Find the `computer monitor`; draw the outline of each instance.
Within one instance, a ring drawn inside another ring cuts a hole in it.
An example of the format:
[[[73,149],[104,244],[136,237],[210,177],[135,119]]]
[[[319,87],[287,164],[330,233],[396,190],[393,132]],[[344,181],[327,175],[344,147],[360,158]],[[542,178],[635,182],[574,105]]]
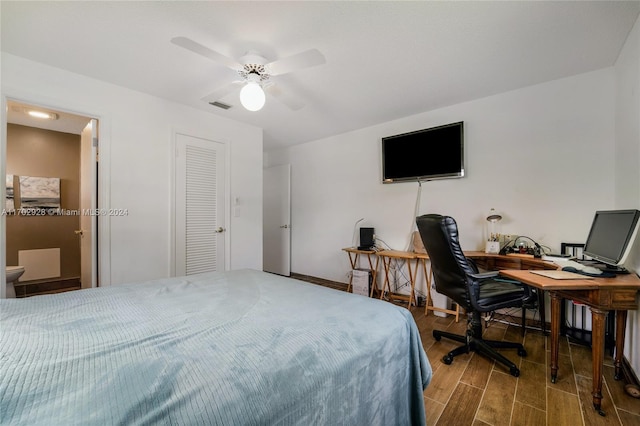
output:
[[[640,223],[640,210],[612,210],[610,211],[597,211],[593,220],[589,234],[583,250],[584,254],[598,261],[611,266],[619,267],[623,266],[636,237]]]

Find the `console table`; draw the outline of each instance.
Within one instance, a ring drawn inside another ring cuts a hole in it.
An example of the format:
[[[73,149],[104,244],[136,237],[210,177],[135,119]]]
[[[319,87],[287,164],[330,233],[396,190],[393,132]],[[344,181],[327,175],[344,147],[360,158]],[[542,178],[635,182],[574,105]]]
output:
[[[421,264],[426,283],[426,299],[425,315],[428,315],[429,310],[447,313],[455,316],[458,323],[461,308],[457,305],[455,310],[451,310],[432,306],[431,291],[431,272],[427,265],[429,257],[426,253],[421,253],[392,250],[382,250],[378,251],[370,250],[361,250],[354,247],[342,248],[342,250],[348,253],[350,264],[352,269],[356,269],[360,255],[365,255],[371,268],[373,284],[369,295],[373,298],[374,290],[377,290],[376,278],[380,259],[382,259],[384,274],[384,281],[380,296],[381,300],[384,297],[385,291],[389,290],[390,299],[407,300],[410,309],[412,301],[417,307],[417,301],[415,295],[415,286],[419,269]],[[407,261],[407,268],[409,276],[410,291],[410,295],[395,294],[391,294],[389,274],[392,259]],[[347,291],[351,291],[352,283],[352,277],[350,277],[348,285]],[[415,265],[412,269],[412,261],[415,260]],[[372,255],[376,257],[375,263],[372,259]]]
[[[382,259],[385,275],[383,286],[380,297],[381,300],[384,296],[385,292],[388,289],[389,298],[403,300],[407,300],[408,302],[407,308],[410,309],[412,302],[417,305],[417,301],[415,297],[415,282],[418,266],[416,261],[415,271],[412,267],[412,260],[417,260],[416,253],[410,252],[391,250],[382,250],[376,254]],[[389,276],[390,264],[393,259],[398,260],[405,260],[407,263],[407,268],[409,276],[410,291],[410,295],[394,294],[391,292]]]

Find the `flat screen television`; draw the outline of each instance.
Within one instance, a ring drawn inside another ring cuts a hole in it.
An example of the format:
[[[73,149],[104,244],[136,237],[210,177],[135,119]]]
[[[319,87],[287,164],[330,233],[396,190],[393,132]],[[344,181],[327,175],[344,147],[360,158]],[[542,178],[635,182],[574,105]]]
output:
[[[640,210],[612,210],[610,211],[596,211],[583,251],[583,253],[599,262],[616,267],[621,267],[626,260],[637,234],[640,223]]]
[[[460,178],[464,176],[464,142],[463,121],[440,126],[382,138],[382,183],[392,183],[412,181],[423,181],[450,178]]]

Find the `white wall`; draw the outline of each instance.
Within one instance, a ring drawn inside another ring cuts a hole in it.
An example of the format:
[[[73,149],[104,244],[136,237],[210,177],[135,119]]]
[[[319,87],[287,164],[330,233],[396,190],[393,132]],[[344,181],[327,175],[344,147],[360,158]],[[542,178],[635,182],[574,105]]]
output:
[[[103,284],[152,279],[169,276],[172,249],[171,230],[172,211],[171,198],[172,190],[173,138],[176,131],[228,143],[230,154],[230,198],[238,197],[244,203],[241,217],[230,216],[230,268],[235,269],[247,267],[262,269],[262,129],[229,120],[188,107],[4,53],[2,53],[2,93],[4,97],[97,117],[100,121],[101,150],[109,168],[101,170],[101,197],[102,207],[129,209],[129,215],[125,217],[112,217],[102,238],[110,241],[110,253],[102,253],[101,261],[108,265],[108,270],[102,272]]]
[[[615,183],[615,202],[616,208],[631,208],[640,209],[640,17],[631,32],[619,56],[615,66],[616,83],[615,128],[616,134]],[[625,346],[625,355],[629,360],[636,374],[640,373],[640,314],[636,311],[629,313]],[[628,262],[632,269],[640,274],[640,237],[636,242]]]
[[[269,165],[290,163],[292,167],[292,272],[346,282],[349,268],[347,255],[339,249],[352,245],[354,223],[361,217],[367,218],[358,226],[373,226],[377,236],[394,249],[407,249],[414,222],[414,210],[418,187],[417,183],[381,184],[380,167],[381,137],[464,120],[467,177],[423,183],[419,214],[438,213],[452,215],[458,222],[463,250],[483,249],[487,213],[492,206],[503,213],[502,232],[528,236],[558,252],[561,242],[584,242],[595,211],[614,207],[614,71],[609,68],[598,71],[534,86],[413,116],[268,154]]]

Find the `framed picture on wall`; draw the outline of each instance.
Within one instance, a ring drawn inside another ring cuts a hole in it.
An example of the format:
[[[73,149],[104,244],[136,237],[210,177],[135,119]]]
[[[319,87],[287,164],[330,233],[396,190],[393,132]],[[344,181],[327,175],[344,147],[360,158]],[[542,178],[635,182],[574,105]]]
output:
[[[14,194],[14,175],[10,174],[6,174],[6,192],[5,211],[7,214],[11,214],[15,213]]]
[[[38,211],[46,210],[47,211],[57,210],[61,208],[60,191],[60,178],[20,176],[20,194],[21,210]]]

